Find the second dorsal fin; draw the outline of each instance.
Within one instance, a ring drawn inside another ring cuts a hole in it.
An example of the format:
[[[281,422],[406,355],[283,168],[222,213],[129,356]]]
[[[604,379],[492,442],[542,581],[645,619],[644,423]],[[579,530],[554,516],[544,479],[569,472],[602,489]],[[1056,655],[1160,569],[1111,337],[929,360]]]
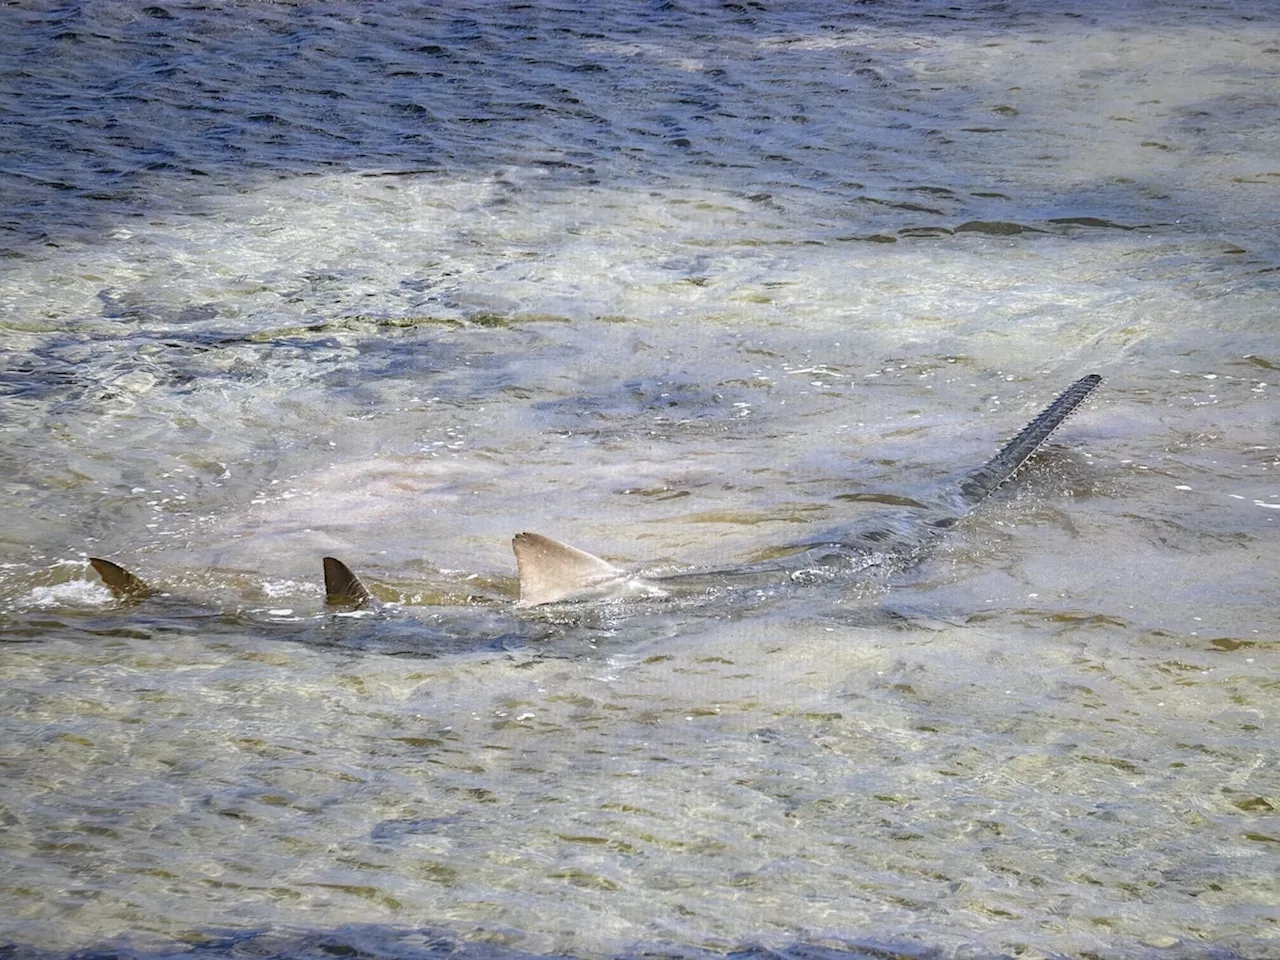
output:
[[[360,608],[373,607],[377,605],[377,601],[353,572],[341,561],[333,557],[324,557],[323,562],[326,597],[326,604],[333,606],[342,606]]]
[[[141,600],[154,593],[153,588],[145,582],[118,564],[101,558],[91,557],[89,563],[115,597],[124,600]]]
[[[513,537],[512,544],[518,565],[521,606],[535,606],[567,599],[605,583],[625,576],[625,571],[592,554],[534,533],[522,532]]]

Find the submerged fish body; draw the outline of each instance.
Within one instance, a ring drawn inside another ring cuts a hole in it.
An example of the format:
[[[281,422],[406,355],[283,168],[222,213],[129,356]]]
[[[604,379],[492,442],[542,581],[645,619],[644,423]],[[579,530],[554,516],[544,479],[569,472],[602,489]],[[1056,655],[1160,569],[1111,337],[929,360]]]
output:
[[[883,575],[901,569],[920,559],[943,531],[950,528],[1017,473],[1054,432],[1101,383],[1101,376],[1091,373],[1070,386],[988,461],[961,477],[945,506],[928,507],[919,503],[915,511],[882,511],[861,521],[798,544],[777,559],[726,568],[698,569],[648,575],[630,572],[582,550],[538,534],[520,533],[512,540],[520,575],[520,606],[529,607],[604,599],[617,600],[687,597],[719,588],[744,587],[779,581],[801,583]]]
[[[915,509],[886,510],[779,551],[776,558],[736,566],[662,571],[629,570],[588,552],[535,533],[521,532],[511,540],[519,572],[519,600],[514,604],[490,603],[482,605],[415,608],[413,651],[435,653],[468,645],[470,649],[537,642],[578,630],[594,642],[592,631],[609,631],[627,616],[677,612],[692,603],[727,597],[763,596],[787,586],[871,580],[899,571],[921,559],[939,537],[1017,473],[1055,431],[1101,383],[1101,376],[1091,373],[1064,391],[991,459],[962,476],[940,504],[931,506],[904,501]],[[331,609],[366,613],[382,606],[374,594],[342,560],[326,556],[323,561],[326,602]],[[158,591],[113,561],[94,557],[89,562],[116,598],[129,602],[145,601]]]
[[[517,648],[551,638],[556,628],[549,622],[527,623],[512,604],[417,606],[408,609],[412,615],[399,615],[407,609],[397,603],[382,604],[339,560],[325,557],[326,605],[324,611],[227,607],[154,586],[114,562],[94,557],[88,561],[120,607],[110,617],[98,613],[79,616],[72,622],[90,636],[113,636],[142,627],[148,634],[170,636],[189,635],[261,638],[386,654],[429,658]],[[118,613],[128,610],[128,626],[122,626]]]

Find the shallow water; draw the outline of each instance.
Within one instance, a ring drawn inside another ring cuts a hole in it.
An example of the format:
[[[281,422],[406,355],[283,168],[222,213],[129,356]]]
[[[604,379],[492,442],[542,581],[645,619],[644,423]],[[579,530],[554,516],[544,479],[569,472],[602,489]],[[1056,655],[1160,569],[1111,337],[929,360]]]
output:
[[[1277,657],[1276,237],[1279,22],[1256,4],[993,5],[968,11],[932,4],[413,5],[29,4],[0,13],[12,44],[0,55],[0,328],[0,505],[1,941],[34,958],[93,948],[293,956],[476,949],[527,954],[704,956],[754,944],[788,954],[893,949],[904,955],[1274,956],[1280,931]],[[935,555],[888,583],[834,584],[628,621],[558,625],[516,617],[511,534],[533,529],[626,563],[652,567],[746,561],[902,498],[935,499],[1081,373],[1108,380],[1027,471],[949,535]],[[323,554],[339,555],[402,608],[384,617],[326,617],[318,575]],[[86,575],[86,555],[109,555],[181,599],[127,608]]]

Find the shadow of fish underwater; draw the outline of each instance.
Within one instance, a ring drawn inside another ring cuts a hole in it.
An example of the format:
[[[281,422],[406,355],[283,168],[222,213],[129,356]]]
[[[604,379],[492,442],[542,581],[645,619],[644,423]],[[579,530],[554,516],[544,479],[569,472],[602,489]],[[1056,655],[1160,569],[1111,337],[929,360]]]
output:
[[[654,572],[625,569],[583,550],[535,533],[521,532],[512,539],[519,575],[519,600],[515,603],[425,608],[406,632],[413,635],[404,651],[430,655],[464,647],[492,647],[543,641],[569,630],[609,631],[633,617],[659,618],[719,599],[738,599],[740,607],[752,608],[758,601],[794,586],[878,580],[920,561],[944,531],[955,525],[1019,471],[1103,380],[1093,373],[1073,383],[984,464],[965,474],[931,506],[904,500],[915,509],[882,511],[778,551],[773,559],[727,567]],[[375,595],[343,561],[327,556],[322,559],[327,606],[336,611],[364,612],[384,609]],[[88,561],[116,599],[132,603],[168,597],[118,564],[96,556]],[[407,644],[403,636],[390,644],[398,651]]]

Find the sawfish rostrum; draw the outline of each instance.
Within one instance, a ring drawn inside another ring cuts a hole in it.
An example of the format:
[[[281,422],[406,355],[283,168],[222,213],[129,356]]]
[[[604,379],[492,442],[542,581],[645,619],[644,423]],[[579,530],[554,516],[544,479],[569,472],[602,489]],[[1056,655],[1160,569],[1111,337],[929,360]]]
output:
[[[842,578],[882,576],[916,562],[942,531],[952,526],[1016,474],[1103,380],[1091,373],[1070,386],[988,461],[962,476],[939,505],[928,506],[909,501],[916,509],[908,511],[885,511],[780,550],[778,558],[731,567],[694,569],[655,573],[626,569],[578,548],[536,533],[520,532],[511,541],[519,571],[519,608],[581,606],[594,601],[629,602],[687,600],[776,583],[825,582]],[[376,604],[372,594],[346,565],[330,556],[324,559],[327,599],[333,606],[364,607]]]

